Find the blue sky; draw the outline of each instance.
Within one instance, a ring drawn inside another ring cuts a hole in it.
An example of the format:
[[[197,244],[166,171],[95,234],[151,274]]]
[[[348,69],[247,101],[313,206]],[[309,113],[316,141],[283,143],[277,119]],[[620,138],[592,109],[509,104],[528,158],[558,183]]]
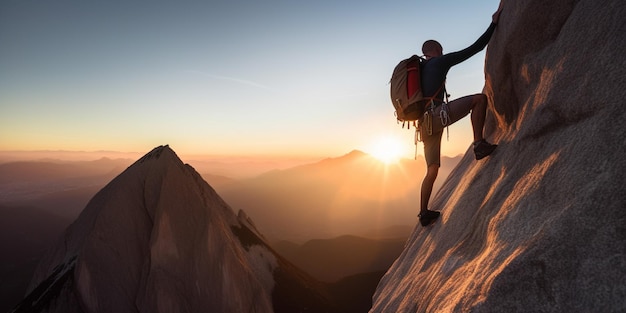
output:
[[[277,154],[337,156],[355,149],[365,149],[378,136],[394,136],[406,143],[406,158],[413,154],[413,133],[396,125],[388,95],[390,74],[398,60],[418,52],[425,39],[439,39],[446,52],[459,50],[474,42],[488,26],[499,1],[341,1],[5,1],[0,5],[0,150],[90,150],[147,151],[156,145],[169,144],[179,153],[226,154]],[[484,82],[484,52],[451,70],[447,87],[453,98],[480,92]],[[451,129],[450,141],[444,143],[443,153],[453,155],[464,152],[472,141],[469,120],[465,118]]]

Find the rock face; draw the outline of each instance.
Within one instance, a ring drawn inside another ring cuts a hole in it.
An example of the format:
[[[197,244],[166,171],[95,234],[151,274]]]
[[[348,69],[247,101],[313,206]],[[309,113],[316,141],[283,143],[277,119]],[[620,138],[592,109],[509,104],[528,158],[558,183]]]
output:
[[[443,211],[441,221],[429,228],[417,226],[404,251],[378,285],[371,312],[626,312],[626,197],[625,186],[626,154],[625,100],[626,96],[626,1],[555,1],[521,0],[505,2],[499,25],[487,49],[485,93],[490,97],[487,138],[500,145],[493,155],[483,161],[475,161],[470,150],[432,201],[432,209]]]
[[[76,221],[70,226],[56,247],[44,258],[34,276],[30,294],[14,311],[77,312],[293,312],[308,308],[308,312],[333,311],[327,296],[318,285],[274,253],[265,243],[248,218],[241,211],[238,217],[193,168],[183,163],[168,146],[162,146],[154,149],[113,180],[92,199]]]

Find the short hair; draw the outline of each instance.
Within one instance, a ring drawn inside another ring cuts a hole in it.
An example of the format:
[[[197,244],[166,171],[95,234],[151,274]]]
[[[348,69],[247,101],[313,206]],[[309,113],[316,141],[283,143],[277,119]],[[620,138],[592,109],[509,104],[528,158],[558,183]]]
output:
[[[424,55],[427,55],[432,52],[436,52],[440,50],[443,50],[441,44],[438,42],[434,40],[428,40],[424,42],[422,46],[422,53],[423,51]]]

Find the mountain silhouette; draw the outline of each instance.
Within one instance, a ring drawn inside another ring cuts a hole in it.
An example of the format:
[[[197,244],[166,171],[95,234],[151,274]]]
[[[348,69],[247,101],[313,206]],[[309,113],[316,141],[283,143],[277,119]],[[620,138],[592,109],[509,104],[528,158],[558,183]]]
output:
[[[499,144],[493,155],[481,161],[474,160],[471,150],[467,153],[431,202],[433,209],[443,212],[441,219],[431,227],[416,227],[403,252],[381,281],[374,296],[371,313],[396,312],[626,312],[626,195],[624,191],[626,166],[626,110],[624,105],[626,78],[624,58],[626,51],[626,1],[552,1],[526,0],[522,1],[503,1],[503,12],[487,50],[485,93],[490,97],[487,138]]]
[[[270,172],[225,186],[220,186],[218,190],[221,196],[234,208],[245,210],[255,221],[259,229],[272,241],[286,240],[301,243],[313,239],[331,238],[347,234],[361,234],[368,231],[398,225],[413,225],[413,221],[407,218],[416,217],[418,211],[419,185],[425,173],[424,159],[416,160],[403,159],[396,163],[388,165],[361,151],[355,150],[343,156],[325,159],[318,162]],[[443,157],[440,175],[445,178],[461,158]],[[440,183],[434,187],[440,188]]]
[[[9,206],[19,206],[36,207],[46,210],[50,213],[74,220],[92,196],[100,189],[132,163],[132,160],[102,158],[94,161],[64,161],[58,160],[36,161],[17,161],[0,164],[0,197],[2,204]]]
[[[363,273],[367,273],[387,270],[402,251],[407,237],[383,239],[376,239],[366,238],[350,235],[345,235],[336,238],[311,240],[301,245],[288,242],[279,242],[272,245],[277,252],[314,277],[326,282],[334,282],[346,277]]]
[[[46,210],[33,207],[21,206],[8,206],[0,204],[0,249],[1,253],[0,258],[0,312],[7,312],[22,298],[40,258],[55,240],[72,221],[54,214]]]

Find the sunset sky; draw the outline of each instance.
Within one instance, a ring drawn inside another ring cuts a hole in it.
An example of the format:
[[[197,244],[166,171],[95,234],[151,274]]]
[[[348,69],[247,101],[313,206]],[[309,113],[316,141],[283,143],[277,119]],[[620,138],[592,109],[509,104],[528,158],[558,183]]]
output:
[[[146,152],[158,145],[168,144],[179,154],[259,155],[274,154],[336,156],[358,149],[370,152],[380,138],[391,137],[402,141],[402,157],[413,157],[413,132],[396,125],[389,97],[389,78],[397,61],[419,52],[423,40],[436,39],[442,43],[445,53],[462,49],[474,42],[488,26],[499,2],[495,0],[473,1],[217,1],[8,1],[0,2],[0,150],[102,150]],[[452,69],[448,77],[448,89],[453,98],[482,91],[484,51],[468,61]],[[443,154],[453,155],[465,152],[472,139],[469,119],[465,118],[450,129],[450,142],[443,142]]]

